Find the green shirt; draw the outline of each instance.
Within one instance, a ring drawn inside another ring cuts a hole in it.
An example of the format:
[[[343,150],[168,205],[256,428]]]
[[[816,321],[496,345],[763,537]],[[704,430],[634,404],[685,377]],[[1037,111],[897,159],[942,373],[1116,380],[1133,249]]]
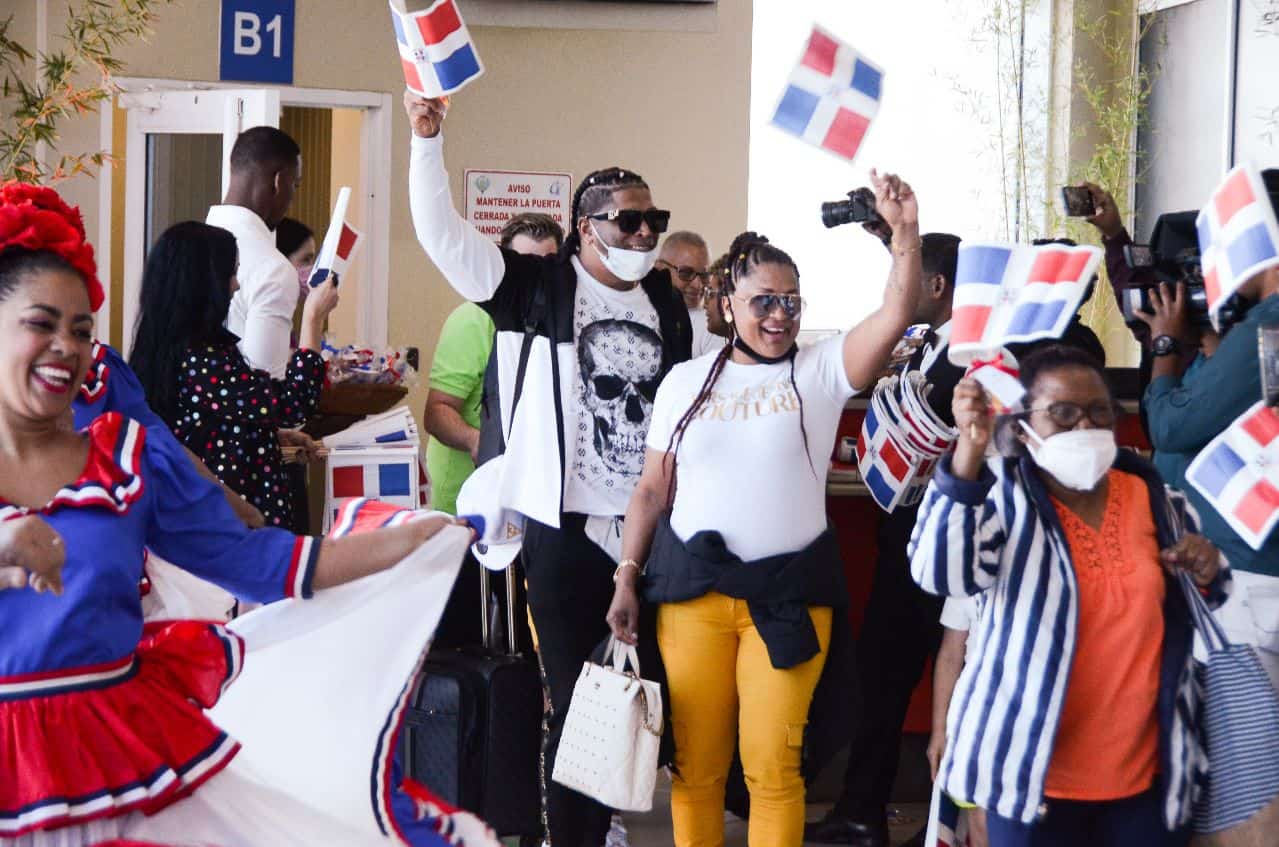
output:
[[[467,425],[478,428],[480,423],[479,413],[486,367],[494,341],[495,329],[492,319],[478,305],[465,303],[454,310],[443,325],[429,376],[429,388],[465,400],[460,414]],[[427,471],[431,482],[432,508],[452,514],[456,512],[456,500],[459,488],[476,468],[468,452],[454,449],[431,437],[426,450]]]

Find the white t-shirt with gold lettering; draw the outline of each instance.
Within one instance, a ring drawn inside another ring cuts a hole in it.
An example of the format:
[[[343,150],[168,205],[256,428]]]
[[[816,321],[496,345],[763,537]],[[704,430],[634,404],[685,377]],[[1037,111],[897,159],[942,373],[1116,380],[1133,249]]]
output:
[[[842,354],[843,334],[799,350],[794,361],[794,387],[791,381],[791,363],[743,365],[729,361],[715,383],[710,396],[689,425],[676,452],[677,483],[671,521],[675,533],[685,541],[701,530],[719,530],[732,553],[747,561],[802,549],[826,529],[825,484],[837,428],[846,401],[857,391],[848,382]],[[673,367],[657,391],[646,446],[666,453],[675,429],[701,389],[716,357],[712,353]],[[809,452],[806,457],[800,422],[800,398]]]

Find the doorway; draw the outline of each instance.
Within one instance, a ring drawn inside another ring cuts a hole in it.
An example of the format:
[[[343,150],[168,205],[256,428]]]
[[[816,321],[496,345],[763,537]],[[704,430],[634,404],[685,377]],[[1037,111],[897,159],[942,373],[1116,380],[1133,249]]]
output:
[[[366,234],[363,245],[343,279],[342,301],[330,320],[329,332],[338,344],[386,345],[389,238],[390,95],[379,93],[286,88],[240,88],[154,79],[122,79],[115,109],[103,111],[103,136],[112,138],[117,158],[117,178],[102,181],[100,207],[110,210],[110,255],[113,281],[99,334],[127,354],[136,322],[142,273],[149,248],[170,225],[185,220],[203,220],[210,205],[220,203],[229,181],[229,155],[238,133],[257,125],[278,126],[298,141],[303,157],[303,183],[289,212],[323,239],[338,188],[345,185],[353,190],[346,220]]]

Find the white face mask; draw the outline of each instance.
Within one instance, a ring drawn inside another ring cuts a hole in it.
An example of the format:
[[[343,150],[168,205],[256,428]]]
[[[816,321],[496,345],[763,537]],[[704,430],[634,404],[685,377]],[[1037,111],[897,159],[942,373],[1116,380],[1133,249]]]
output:
[[[594,247],[602,263],[613,275],[624,281],[637,282],[643,279],[654,267],[658,256],[658,248],[655,244],[654,249],[647,251],[630,250],[621,247],[609,246],[606,253],[602,252],[599,245],[605,243],[592,222],[591,226],[597,243]]]
[[[1030,439],[1027,446],[1035,463],[1067,488],[1080,491],[1091,491],[1097,486],[1115,460],[1118,448],[1112,431],[1108,429],[1075,429],[1055,434],[1044,440],[1023,420],[1021,424]]]

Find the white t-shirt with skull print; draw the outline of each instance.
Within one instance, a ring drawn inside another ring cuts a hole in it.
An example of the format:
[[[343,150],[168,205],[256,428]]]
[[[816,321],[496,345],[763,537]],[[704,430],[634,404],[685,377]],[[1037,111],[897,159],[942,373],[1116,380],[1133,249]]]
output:
[[[577,353],[573,377],[574,406],[564,410],[570,437],[565,440],[569,451],[563,510],[592,515],[623,515],[643,466],[646,437],[660,376],[662,348],[657,311],[640,285],[626,291],[615,290],[594,279],[574,256],[572,263],[578,279],[574,309],[574,341]]]

